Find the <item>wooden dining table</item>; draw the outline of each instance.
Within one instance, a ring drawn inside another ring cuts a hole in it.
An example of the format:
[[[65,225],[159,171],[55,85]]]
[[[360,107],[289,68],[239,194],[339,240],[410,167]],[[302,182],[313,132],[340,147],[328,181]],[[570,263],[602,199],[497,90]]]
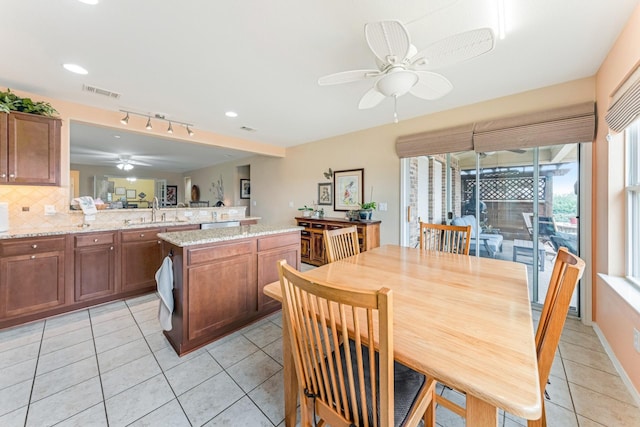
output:
[[[394,245],[385,245],[306,272],[304,276],[331,284],[371,290],[387,287],[394,292],[394,358],[407,366],[466,394],[466,425],[470,427],[481,426],[497,426],[497,408],[526,419],[538,419],[541,415],[541,398],[526,268],[523,264],[493,259],[428,251]],[[284,389],[285,397],[285,425],[296,426],[297,386],[286,322],[283,322]],[[276,282],[266,286],[263,293],[282,302],[280,283]]]

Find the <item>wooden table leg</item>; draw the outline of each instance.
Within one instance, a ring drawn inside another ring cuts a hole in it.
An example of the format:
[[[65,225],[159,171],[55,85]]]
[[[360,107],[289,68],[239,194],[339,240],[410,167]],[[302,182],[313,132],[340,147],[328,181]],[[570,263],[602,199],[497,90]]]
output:
[[[282,341],[283,357],[284,366],[283,370],[284,384],[285,424],[286,427],[296,427],[297,415],[296,411],[297,405],[297,381],[291,349],[290,340],[287,323],[284,318],[282,324],[283,337]]]
[[[498,411],[496,407],[489,404],[480,399],[469,394],[467,394],[466,403],[466,427],[496,427],[498,420],[497,413]]]

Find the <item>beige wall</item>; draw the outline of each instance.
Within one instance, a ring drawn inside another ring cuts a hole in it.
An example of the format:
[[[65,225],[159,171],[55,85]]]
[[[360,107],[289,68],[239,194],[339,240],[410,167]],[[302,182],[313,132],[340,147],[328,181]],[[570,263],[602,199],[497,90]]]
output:
[[[596,75],[596,82],[599,126],[596,142],[593,146],[594,172],[593,178],[594,194],[593,248],[595,268],[593,305],[594,319],[636,389],[640,391],[640,355],[633,348],[633,327],[640,329],[640,313],[615,291],[598,273],[616,276],[623,276],[625,271],[624,259],[625,227],[624,166],[624,148],[622,134],[612,134],[612,141],[608,142],[605,137],[609,131],[603,118],[610,103],[610,98],[621,84],[640,64],[640,6],[638,6]]]

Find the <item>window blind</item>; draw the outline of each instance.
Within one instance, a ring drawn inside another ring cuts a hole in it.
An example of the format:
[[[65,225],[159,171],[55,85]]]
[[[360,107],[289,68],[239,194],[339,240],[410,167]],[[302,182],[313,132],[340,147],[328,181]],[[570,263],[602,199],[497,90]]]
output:
[[[497,151],[506,149],[529,148],[550,145],[593,141],[595,136],[595,105],[592,101],[586,103],[526,114],[477,123],[474,128],[474,148],[476,152]]]
[[[526,148],[569,143],[590,142],[594,140],[596,128],[595,102],[585,103],[498,119],[398,137],[396,141],[396,152],[400,158],[474,150],[478,152],[498,151],[507,149]]]
[[[400,158],[416,157],[421,156],[473,150],[473,123],[459,126],[403,136],[396,139],[396,152]]]
[[[605,119],[610,129],[616,132],[621,132],[635,120],[640,114],[640,66],[635,71],[616,92],[612,98],[610,107],[605,115]]]

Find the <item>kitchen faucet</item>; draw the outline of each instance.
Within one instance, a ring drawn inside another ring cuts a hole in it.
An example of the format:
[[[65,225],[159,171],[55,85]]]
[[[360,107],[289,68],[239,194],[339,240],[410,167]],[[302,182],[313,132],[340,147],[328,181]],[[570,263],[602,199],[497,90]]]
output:
[[[157,196],[153,198],[152,205],[152,216],[151,221],[154,222],[156,221],[156,214],[159,209],[159,201],[157,197]]]

